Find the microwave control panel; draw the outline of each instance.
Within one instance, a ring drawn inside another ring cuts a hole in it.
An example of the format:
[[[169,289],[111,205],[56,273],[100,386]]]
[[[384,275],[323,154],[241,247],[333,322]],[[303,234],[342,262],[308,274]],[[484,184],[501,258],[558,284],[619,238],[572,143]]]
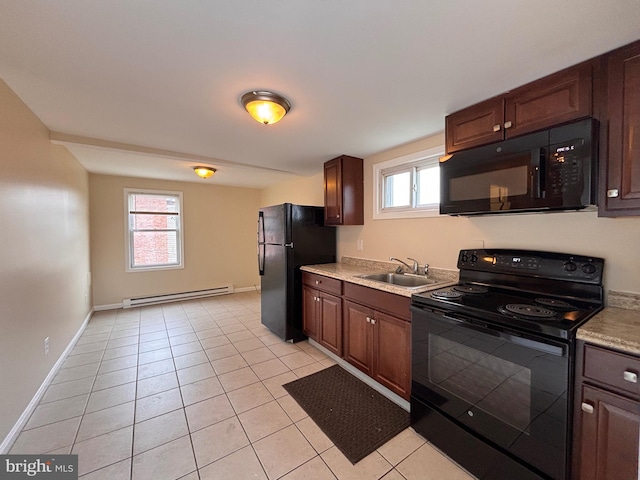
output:
[[[571,141],[559,144],[551,145],[549,155],[546,190],[547,196],[563,196],[569,191],[581,190],[584,179],[584,174],[581,160],[585,155],[584,149],[585,141],[581,139]],[[579,189],[574,188],[577,185]]]

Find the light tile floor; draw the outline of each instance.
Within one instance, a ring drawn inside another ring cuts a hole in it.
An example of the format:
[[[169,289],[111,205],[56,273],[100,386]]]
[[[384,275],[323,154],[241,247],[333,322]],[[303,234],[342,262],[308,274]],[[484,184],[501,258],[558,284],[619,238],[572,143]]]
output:
[[[472,478],[409,428],[354,466],[350,463],[288,394],[281,385],[334,364],[332,360],[307,342],[292,344],[281,341],[260,324],[260,298],[258,293],[238,293],[231,295],[136,309],[96,312],[12,448],[11,453],[78,453],[80,475],[84,480],[169,479],[199,480],[222,479],[305,479],[465,480]]]

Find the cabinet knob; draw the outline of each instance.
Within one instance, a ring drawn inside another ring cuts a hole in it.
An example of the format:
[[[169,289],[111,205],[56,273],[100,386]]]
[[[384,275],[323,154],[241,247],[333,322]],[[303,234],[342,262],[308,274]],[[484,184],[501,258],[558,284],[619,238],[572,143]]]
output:
[[[366,322],[369,323],[371,322],[371,318],[367,316],[366,318]]]
[[[376,321],[376,320],[372,318],[371,320],[371,324],[375,325]]]
[[[340,214],[337,214],[336,217],[338,220],[340,218]]]
[[[617,189],[611,189],[607,190],[607,197],[610,198],[617,198],[619,195],[619,190]]]
[[[626,381],[633,383],[637,383],[638,381],[638,374],[630,371],[625,371],[623,374],[623,379]]]
[[[504,128],[507,129],[512,127],[512,123],[511,121],[507,121],[506,123],[505,121]]]
[[[493,131],[496,132],[500,131],[501,127],[501,125],[499,124],[497,124],[493,126]]]
[[[586,413],[592,414],[594,411],[594,407],[591,405],[585,402],[584,401],[581,405],[581,409]]]

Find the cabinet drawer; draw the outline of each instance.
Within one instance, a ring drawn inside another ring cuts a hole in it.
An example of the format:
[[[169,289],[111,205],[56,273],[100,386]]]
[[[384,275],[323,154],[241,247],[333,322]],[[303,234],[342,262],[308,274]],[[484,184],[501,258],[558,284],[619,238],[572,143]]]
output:
[[[585,345],[584,368],[584,377],[590,378],[604,384],[609,385],[622,392],[626,392],[636,397],[640,396],[640,358],[604,349],[590,345]]]
[[[344,297],[377,310],[387,313],[408,321],[410,320],[410,309],[411,298],[355,284],[349,282],[345,282],[344,289]]]
[[[307,272],[303,272],[302,279],[303,284],[308,285],[320,290],[337,295],[342,295],[342,281],[328,277]]]

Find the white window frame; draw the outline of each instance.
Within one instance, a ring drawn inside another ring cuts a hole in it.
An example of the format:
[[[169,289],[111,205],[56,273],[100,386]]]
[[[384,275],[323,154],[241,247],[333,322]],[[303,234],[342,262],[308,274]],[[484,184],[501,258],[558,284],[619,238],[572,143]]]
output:
[[[384,175],[388,173],[399,172],[406,169],[410,169],[425,162],[439,162],[440,157],[444,155],[444,145],[443,145],[375,164],[373,166],[373,182],[374,188],[373,203],[373,220],[382,219],[415,218],[434,217],[439,215],[439,203],[422,206],[416,205],[416,191],[413,192],[411,205],[406,207],[398,207],[384,208]]]
[[[155,190],[124,188],[124,200],[125,240],[125,252],[126,272],[138,272],[180,269],[184,268],[184,240],[183,217],[183,193],[178,191]],[[133,253],[132,232],[133,234],[130,212],[130,198],[131,194],[143,194],[162,195],[176,197],[178,201],[177,216],[178,214],[178,228],[177,243],[178,263],[174,264],[147,266],[133,266]]]

